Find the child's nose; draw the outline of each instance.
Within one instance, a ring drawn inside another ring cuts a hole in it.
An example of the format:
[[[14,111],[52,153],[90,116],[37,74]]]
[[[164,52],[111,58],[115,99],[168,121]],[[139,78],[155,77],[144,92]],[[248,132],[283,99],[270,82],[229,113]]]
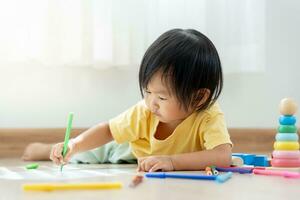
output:
[[[150,108],[152,112],[156,112],[159,108],[159,107],[158,103],[154,100],[152,100],[151,103],[151,107]]]

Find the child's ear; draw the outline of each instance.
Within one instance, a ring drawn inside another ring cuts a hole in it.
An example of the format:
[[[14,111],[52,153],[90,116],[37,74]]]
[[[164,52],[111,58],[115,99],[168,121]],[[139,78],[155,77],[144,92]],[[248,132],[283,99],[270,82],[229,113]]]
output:
[[[197,106],[198,107],[199,107],[206,102],[209,97],[211,92],[210,91],[210,90],[206,88],[201,88],[203,89],[199,89],[196,96],[196,100],[198,101]]]

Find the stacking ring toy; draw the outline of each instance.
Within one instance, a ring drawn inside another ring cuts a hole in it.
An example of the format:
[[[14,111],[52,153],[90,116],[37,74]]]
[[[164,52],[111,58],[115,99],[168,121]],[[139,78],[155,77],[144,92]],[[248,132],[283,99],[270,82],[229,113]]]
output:
[[[271,165],[274,167],[300,167],[300,159],[279,159],[273,158],[271,161]]]
[[[297,142],[274,142],[274,149],[277,150],[299,150],[299,143]]]
[[[279,159],[300,159],[300,151],[273,151],[272,156],[274,157],[272,158]]]
[[[276,136],[276,141],[298,141],[298,137],[299,138],[297,133],[277,133]]]
[[[297,131],[297,127],[294,125],[280,125],[278,128],[278,132],[281,133],[296,133]]]
[[[296,122],[296,118],[294,116],[288,115],[283,115],[279,117],[279,123],[282,125],[294,125]]]

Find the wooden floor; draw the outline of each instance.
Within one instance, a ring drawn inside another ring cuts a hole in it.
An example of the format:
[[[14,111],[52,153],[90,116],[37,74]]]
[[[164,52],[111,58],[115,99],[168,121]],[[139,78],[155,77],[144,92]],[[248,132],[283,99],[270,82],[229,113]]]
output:
[[[21,188],[22,184],[27,183],[51,182],[55,181],[44,178],[40,180],[27,178],[19,180],[14,180],[0,179],[0,200],[7,200],[21,199],[40,200],[66,199],[74,200],[105,199],[109,200],[120,199],[140,200],[161,199],[170,199],[174,200],[185,199],[191,200],[208,199],[212,200],[217,199],[229,199],[233,200],[254,199],[274,200],[289,199],[299,199],[300,193],[300,179],[289,179],[281,177],[262,176],[249,174],[234,174],[232,178],[226,182],[222,184],[213,181],[172,179],[153,179],[145,178],[143,182],[135,188],[131,188],[128,186],[135,173],[136,165],[105,165],[100,165],[70,165],[64,168],[64,172],[73,167],[77,167],[78,173],[85,169],[91,169],[96,170],[100,174],[89,178],[63,180],[69,182],[105,182],[120,181],[124,186],[120,189],[115,190],[81,191],[65,191],[43,192],[24,192]],[[24,171],[24,167],[27,163],[21,161],[16,159],[0,159],[0,167],[13,172],[20,173]],[[47,174],[47,170],[58,170],[58,167],[49,162],[39,162],[40,165],[39,172],[43,171]],[[198,172],[184,172],[187,173],[200,174],[205,172]],[[37,174],[33,171],[29,172],[35,175],[35,179]],[[57,180],[54,182],[63,182]]]

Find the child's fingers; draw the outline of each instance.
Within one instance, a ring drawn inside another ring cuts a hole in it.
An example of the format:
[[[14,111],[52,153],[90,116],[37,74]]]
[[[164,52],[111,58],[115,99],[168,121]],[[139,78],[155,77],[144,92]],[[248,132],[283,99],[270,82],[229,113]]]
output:
[[[141,171],[149,171],[156,162],[156,161],[150,158],[143,160],[140,164]]]
[[[138,166],[136,170],[136,172],[141,172],[139,165]]]
[[[160,170],[162,170],[163,169],[160,163],[156,163],[156,164],[152,166],[149,170],[149,172],[154,172]]]
[[[54,156],[53,151],[50,156],[50,158],[55,164],[59,165],[60,163],[59,159]]]
[[[139,158],[138,161],[138,171],[145,171],[144,164],[145,166],[145,158]]]
[[[141,163],[138,163],[137,173],[138,172],[139,172],[143,171],[141,165]]]
[[[58,165],[59,163],[59,159],[58,158],[54,156],[54,149],[52,149],[50,154],[50,158],[54,163]]]
[[[62,155],[63,145],[64,144],[60,143],[58,144],[57,144],[55,149],[54,154],[57,158],[62,158]]]
[[[54,157],[53,161],[56,165],[60,165],[61,164],[59,159],[55,158]]]
[[[54,145],[51,150],[50,157],[50,158],[54,163],[60,165],[58,164],[62,163],[63,159],[62,154],[63,143],[59,143],[55,145]]]
[[[138,158],[138,163],[140,163],[144,161],[147,157],[140,157],[142,158]]]
[[[74,153],[75,144],[73,140],[75,139],[71,139],[68,144],[68,149],[66,154],[64,158],[63,157],[64,163],[68,163]]]
[[[144,171],[149,171],[152,166],[153,166],[152,161],[153,160],[147,160],[143,162],[143,165]]]
[[[65,162],[63,163],[68,163],[72,155],[73,154],[69,151],[66,155],[63,160]]]
[[[66,163],[64,162],[63,151],[63,146],[64,144],[63,143],[59,143],[57,146],[56,150],[55,151],[55,156],[59,161],[60,164]]]
[[[142,163],[138,162],[137,172],[141,172],[142,171],[141,164]]]

